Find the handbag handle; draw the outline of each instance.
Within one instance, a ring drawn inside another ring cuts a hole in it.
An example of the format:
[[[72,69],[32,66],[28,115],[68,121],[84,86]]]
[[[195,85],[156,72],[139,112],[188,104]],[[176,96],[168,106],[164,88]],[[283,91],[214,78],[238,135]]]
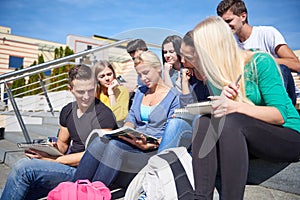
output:
[[[85,179],[81,180],[77,180],[75,183],[76,185],[81,184],[92,185],[90,181],[88,179]]]

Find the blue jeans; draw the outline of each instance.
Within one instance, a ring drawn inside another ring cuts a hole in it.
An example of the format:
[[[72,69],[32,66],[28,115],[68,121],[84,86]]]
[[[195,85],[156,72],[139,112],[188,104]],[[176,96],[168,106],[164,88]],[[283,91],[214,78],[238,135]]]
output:
[[[296,93],[294,80],[291,73],[290,69],[284,65],[283,66],[281,63],[280,68],[284,83],[284,85],[288,94],[288,95],[292,101],[293,105],[297,104],[296,103],[296,97],[297,99]]]
[[[175,147],[184,146],[188,148],[191,145],[192,141],[192,127],[190,123],[185,120],[178,118],[174,118],[170,120],[169,120],[168,124],[165,130],[159,147],[158,152],[160,152],[166,149]]]
[[[72,167],[62,164],[54,162],[35,159],[23,158],[17,162],[13,168],[8,176],[6,184],[1,197],[1,200],[8,200],[31,199],[38,199],[47,196],[48,192],[50,191],[60,183],[66,181],[71,181],[77,168]]]
[[[102,138],[96,137],[92,142],[87,149],[84,155],[81,160],[74,177],[74,181],[81,179],[88,179],[91,181],[99,181],[103,182],[106,186],[110,186],[118,176],[119,172],[132,173],[137,173],[146,165],[149,158],[156,153],[155,151],[149,152],[145,152],[121,140],[109,140]]]

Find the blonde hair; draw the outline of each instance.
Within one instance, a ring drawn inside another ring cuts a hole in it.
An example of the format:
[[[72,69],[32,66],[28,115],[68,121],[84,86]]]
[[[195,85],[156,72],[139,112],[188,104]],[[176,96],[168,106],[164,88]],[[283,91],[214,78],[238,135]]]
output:
[[[151,51],[144,51],[138,56],[134,59],[134,63],[135,67],[141,63],[146,64],[156,69],[161,70],[162,70],[162,66],[160,60],[156,54]]]
[[[212,16],[199,23],[194,29],[193,34],[194,41],[196,50],[199,57],[199,61],[200,67],[201,68],[197,70],[203,71],[206,77],[211,84],[215,87],[221,90],[225,86],[232,82],[235,82],[239,75],[242,74],[241,82],[240,80],[239,84],[240,86],[241,100],[249,102],[246,97],[245,91],[244,78],[244,64],[245,59],[241,51],[238,46],[236,41],[230,28],[224,21],[222,18],[216,16]]]

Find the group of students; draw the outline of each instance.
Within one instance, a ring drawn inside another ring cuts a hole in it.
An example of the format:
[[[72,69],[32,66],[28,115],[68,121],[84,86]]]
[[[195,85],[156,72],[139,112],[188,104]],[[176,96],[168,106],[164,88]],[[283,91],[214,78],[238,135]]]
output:
[[[134,40],[128,43],[127,50],[133,60],[140,84],[135,93],[133,101],[128,112],[129,95],[127,90],[118,84],[114,70],[111,64],[105,61],[100,61],[93,66],[95,75],[89,66],[77,65],[69,71],[69,87],[76,100],[63,108],[60,114],[60,129],[56,146],[64,154],[69,149],[70,153],[59,157],[53,157],[34,150],[26,152],[27,157],[18,161],[9,174],[1,199],[37,199],[43,197],[60,182],[84,179],[101,181],[109,187],[114,184],[120,172],[136,173],[144,167],[150,157],[168,148],[182,146],[191,147],[192,160],[195,183],[194,199],[212,199],[217,172],[220,171],[221,179],[220,195],[222,199],[243,199],[248,170],[249,155],[273,161],[298,161],[300,157],[300,117],[285,87],[279,64],[284,64],[291,70],[300,71],[299,61],[284,41],[275,39],[280,33],[272,27],[274,35],[270,36],[270,28],[252,27],[247,23],[247,10],[243,0],[222,0],[217,9],[218,16],[209,17],[198,24],[181,39],[179,36],[168,36],[162,43],[163,68],[157,55],[150,51],[142,40]],[[148,143],[145,138],[127,137],[112,140],[96,137],[85,150],[85,142],[92,129],[115,130],[118,126],[117,121],[123,121],[124,125],[159,138],[159,144]],[[195,116],[192,120],[185,120],[175,117],[174,110],[188,104],[210,99],[212,103],[212,114]],[[272,47],[261,47],[267,44],[266,40],[272,40]],[[244,44],[246,49],[260,49],[261,51],[242,50]],[[258,43],[252,46],[250,40]],[[72,145],[70,149],[69,144],[72,139]]]

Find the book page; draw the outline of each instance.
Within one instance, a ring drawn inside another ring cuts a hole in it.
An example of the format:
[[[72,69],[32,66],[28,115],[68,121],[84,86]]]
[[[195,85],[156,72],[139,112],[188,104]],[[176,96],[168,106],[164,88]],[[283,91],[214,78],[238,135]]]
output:
[[[116,130],[108,132],[110,133],[105,134],[105,136],[111,139],[116,138],[120,137],[118,136],[122,136],[126,137],[131,138],[129,134],[133,135],[134,136],[138,139],[141,139],[141,135],[142,135],[146,138],[147,142],[152,143],[157,143],[157,138],[154,137],[143,133],[136,130],[130,127],[122,127]]]
[[[35,143],[31,144],[25,143],[17,143],[18,147],[25,150],[29,150],[30,148],[33,149],[47,153],[50,155],[55,156],[59,156],[63,155],[58,149],[54,147],[49,144],[45,143],[39,143],[41,144]]]
[[[157,142],[158,144],[157,138],[156,138],[153,136],[148,135],[138,131],[130,127],[125,127],[125,126],[118,129],[110,131],[107,131],[96,129],[91,132],[87,139],[87,143],[89,143],[91,139],[93,139],[97,133],[99,137],[104,137],[110,139],[115,139],[120,137],[118,136],[122,136],[126,137],[131,138],[129,134],[133,135],[134,136],[139,139],[141,138],[141,134],[142,135],[146,138],[147,142],[156,144]]]

